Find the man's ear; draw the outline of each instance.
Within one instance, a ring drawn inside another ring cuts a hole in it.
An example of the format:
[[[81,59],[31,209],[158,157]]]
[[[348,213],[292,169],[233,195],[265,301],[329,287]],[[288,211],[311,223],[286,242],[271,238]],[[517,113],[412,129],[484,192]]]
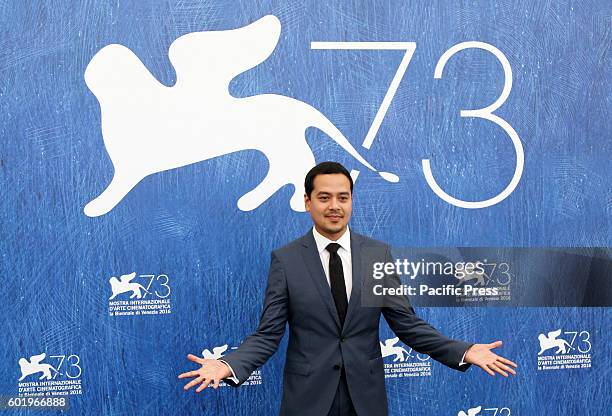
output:
[[[304,200],[305,208],[307,212],[310,212],[310,199],[306,193],[304,195]]]

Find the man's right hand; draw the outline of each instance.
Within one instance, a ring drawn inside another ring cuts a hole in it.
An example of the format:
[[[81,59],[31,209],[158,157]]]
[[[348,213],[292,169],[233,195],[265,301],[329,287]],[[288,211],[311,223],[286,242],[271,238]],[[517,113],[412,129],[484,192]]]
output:
[[[221,380],[228,377],[232,376],[231,371],[227,365],[219,360],[205,359],[190,354],[186,357],[191,361],[202,365],[198,370],[183,373],[178,376],[178,379],[196,377],[183,387],[185,391],[198,384],[201,385],[195,390],[198,393],[205,389],[212,383],[213,388],[217,389]]]

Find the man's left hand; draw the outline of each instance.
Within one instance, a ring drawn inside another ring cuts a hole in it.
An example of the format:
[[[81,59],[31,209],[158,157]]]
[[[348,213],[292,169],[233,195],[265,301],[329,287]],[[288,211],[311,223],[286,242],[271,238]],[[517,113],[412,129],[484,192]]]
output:
[[[492,376],[494,376],[496,372],[508,378],[508,372],[515,376],[516,373],[512,367],[517,368],[517,364],[492,352],[491,350],[502,345],[502,341],[498,341],[488,344],[473,344],[467,351],[464,359],[466,363],[474,364],[480,367],[485,371]]]

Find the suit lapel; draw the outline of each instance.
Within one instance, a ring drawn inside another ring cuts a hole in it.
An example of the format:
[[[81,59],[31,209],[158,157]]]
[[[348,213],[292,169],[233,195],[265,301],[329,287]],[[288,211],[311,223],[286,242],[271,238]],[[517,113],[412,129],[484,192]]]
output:
[[[352,317],[355,313],[355,309],[358,307],[361,297],[361,283],[362,279],[361,272],[361,246],[362,240],[360,236],[351,230],[350,236],[351,242],[351,252],[352,274],[352,287],[348,307],[343,329],[348,327]]]
[[[302,255],[310,276],[320,294],[321,298],[327,307],[333,318],[338,328],[340,328],[340,321],[331,292],[329,285],[326,278],[325,274],[313,235],[311,229],[302,239]]]

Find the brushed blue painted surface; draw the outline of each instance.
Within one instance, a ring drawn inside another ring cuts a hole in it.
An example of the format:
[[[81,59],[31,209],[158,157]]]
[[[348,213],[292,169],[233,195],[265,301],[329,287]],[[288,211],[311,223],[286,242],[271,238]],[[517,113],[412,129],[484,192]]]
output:
[[[190,367],[184,355],[227,343],[235,346],[257,325],[271,250],[303,234],[311,224],[308,215],[289,210],[290,189],[282,189],[254,212],[240,212],[235,201],[263,179],[268,165],[262,154],[248,150],[145,178],[109,215],[91,219],[82,214],[83,206],[107,185],[114,172],[101,140],[99,105],[82,80],[90,58],[105,45],[118,42],[131,48],[162,83],[172,85],[176,77],[166,54],[171,41],[188,32],[241,27],[269,13],[277,15],[283,26],[280,42],[270,59],[232,81],[231,91],[236,97],[275,92],[311,103],[328,117],[359,148],[401,59],[401,51],[312,51],[310,41],[414,41],[418,48],[370,150],[360,149],[374,165],[400,175],[400,182],[392,185],[364,170],[356,182],[352,226],[360,232],[398,246],[518,246],[523,247],[610,246],[612,202],[611,176],[610,79],[611,6],[606,1],[476,1],[444,2],[282,1],[208,1],[104,2],[88,1],[0,2],[0,191],[3,334],[0,346],[0,394],[17,394],[18,359],[45,351],[51,354],[78,354],[82,361],[83,395],[72,400],[70,414],[231,414],[270,415],[278,411],[281,389],[283,347],[262,370],[264,385],[185,395],[175,375]],[[423,308],[418,311],[448,335],[474,341],[505,340],[504,353],[521,364],[519,376],[511,380],[491,379],[476,369],[460,375],[435,364],[432,378],[387,381],[391,415],[452,415],[473,405],[507,406],[516,414],[605,414],[610,406],[610,313],[608,308]],[[430,158],[436,179],[448,193],[467,199],[486,199],[498,193],[508,182],[515,166],[511,142],[500,129],[485,122],[459,117],[459,110],[484,107],[496,99],[504,82],[500,64],[484,51],[465,51],[451,58],[440,81],[432,79],[436,61],[449,47],[467,40],[487,41],[508,57],[515,75],[512,93],[498,114],[510,122],[521,138],[526,154],[523,178],[511,197],[489,209],[467,210],[451,206],[433,194],[420,169],[421,159]],[[108,317],[109,277],[132,272],[169,275],[172,280],[172,314],[166,316]],[[538,334],[560,328],[591,331],[594,361],[592,369],[542,373],[535,370]],[[306,135],[318,161],[337,159],[350,168],[361,168],[321,133],[309,130]]]

